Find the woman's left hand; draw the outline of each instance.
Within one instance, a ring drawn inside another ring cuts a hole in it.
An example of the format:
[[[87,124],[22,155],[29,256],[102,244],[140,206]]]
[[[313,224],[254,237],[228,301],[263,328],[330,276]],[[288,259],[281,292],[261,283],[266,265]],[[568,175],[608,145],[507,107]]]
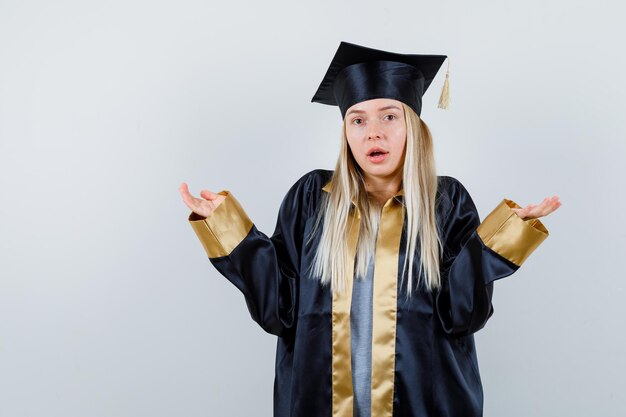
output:
[[[550,198],[546,198],[538,205],[534,205],[530,204],[523,208],[518,209],[516,208],[512,208],[513,211],[524,220],[528,220],[541,217],[546,216],[561,206],[558,196],[554,196]]]

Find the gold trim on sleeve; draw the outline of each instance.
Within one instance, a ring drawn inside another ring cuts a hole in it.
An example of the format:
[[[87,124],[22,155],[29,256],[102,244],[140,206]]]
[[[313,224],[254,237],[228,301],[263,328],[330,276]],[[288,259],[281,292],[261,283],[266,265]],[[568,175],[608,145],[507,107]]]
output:
[[[248,234],[252,228],[253,224],[240,204],[229,191],[225,190],[217,193],[226,196],[225,200],[214,210],[212,214],[205,218],[193,212],[189,216],[188,220],[202,244],[209,258],[213,258],[227,256],[239,245]]]
[[[484,244],[491,249],[503,257],[507,259],[519,267],[544,240],[548,237],[549,233],[547,229],[539,219],[524,220],[515,213],[511,208],[522,208],[512,200],[504,199],[483,221],[477,228],[477,232]]]

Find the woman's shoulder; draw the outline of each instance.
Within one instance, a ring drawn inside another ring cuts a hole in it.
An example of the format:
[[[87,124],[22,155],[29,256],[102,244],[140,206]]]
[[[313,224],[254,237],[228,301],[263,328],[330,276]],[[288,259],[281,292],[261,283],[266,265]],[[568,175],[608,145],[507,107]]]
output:
[[[334,171],[322,169],[315,169],[306,173],[296,180],[292,186],[288,194],[291,193],[296,193],[299,191],[303,194],[320,193],[330,181]]]
[[[460,201],[464,199],[471,199],[469,193],[460,180],[452,176],[441,175],[437,177],[438,179],[437,199],[436,197],[438,211],[443,215],[449,213],[455,206]]]
[[[456,197],[458,193],[469,193],[465,187],[462,182],[455,177],[451,176],[442,175],[438,175],[438,192],[439,192],[449,197]]]
[[[311,212],[315,211],[316,207],[319,202],[323,190],[330,181],[334,171],[323,169],[314,169],[306,173],[296,180],[290,188],[283,201],[283,205],[301,206],[305,205],[305,211],[310,214]]]
[[[303,175],[296,181],[296,185],[301,184],[312,190],[317,189],[321,190],[331,179],[334,172],[333,170],[319,169],[315,169],[308,172]]]

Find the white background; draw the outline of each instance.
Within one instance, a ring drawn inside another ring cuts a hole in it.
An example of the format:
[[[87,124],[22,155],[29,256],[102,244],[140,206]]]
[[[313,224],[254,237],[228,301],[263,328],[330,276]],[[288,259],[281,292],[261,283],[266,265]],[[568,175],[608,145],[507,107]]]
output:
[[[0,1],[0,417],[271,416],[275,337],[265,334],[250,318],[241,293],[212,267],[187,221],[188,212],[177,191],[184,180],[196,195],[203,188],[233,191],[259,229],[271,235],[279,205],[289,187],[306,172],[318,168],[333,169],[339,149],[341,120],[339,108],[310,102],[341,40],[400,53],[445,54],[450,56],[451,109],[436,109],[447,62],[424,97],[422,116],[433,131],[439,174],[455,176],[469,189],[483,219],[504,197],[525,205],[558,194],[563,206],[543,220],[551,235],[516,274],[495,284],[494,316],[476,338],[485,395],[485,416],[621,416],[624,411],[625,336],[624,269],[626,228],[624,218],[625,100],[623,11],[618,1],[396,1],[247,1]]]

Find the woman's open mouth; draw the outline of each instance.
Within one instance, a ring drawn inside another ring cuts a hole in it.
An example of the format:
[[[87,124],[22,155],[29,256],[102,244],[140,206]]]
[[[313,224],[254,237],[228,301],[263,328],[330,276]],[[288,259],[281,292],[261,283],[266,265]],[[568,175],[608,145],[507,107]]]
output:
[[[368,160],[373,163],[380,163],[387,159],[388,153],[380,150],[378,150],[372,152],[368,154]]]

